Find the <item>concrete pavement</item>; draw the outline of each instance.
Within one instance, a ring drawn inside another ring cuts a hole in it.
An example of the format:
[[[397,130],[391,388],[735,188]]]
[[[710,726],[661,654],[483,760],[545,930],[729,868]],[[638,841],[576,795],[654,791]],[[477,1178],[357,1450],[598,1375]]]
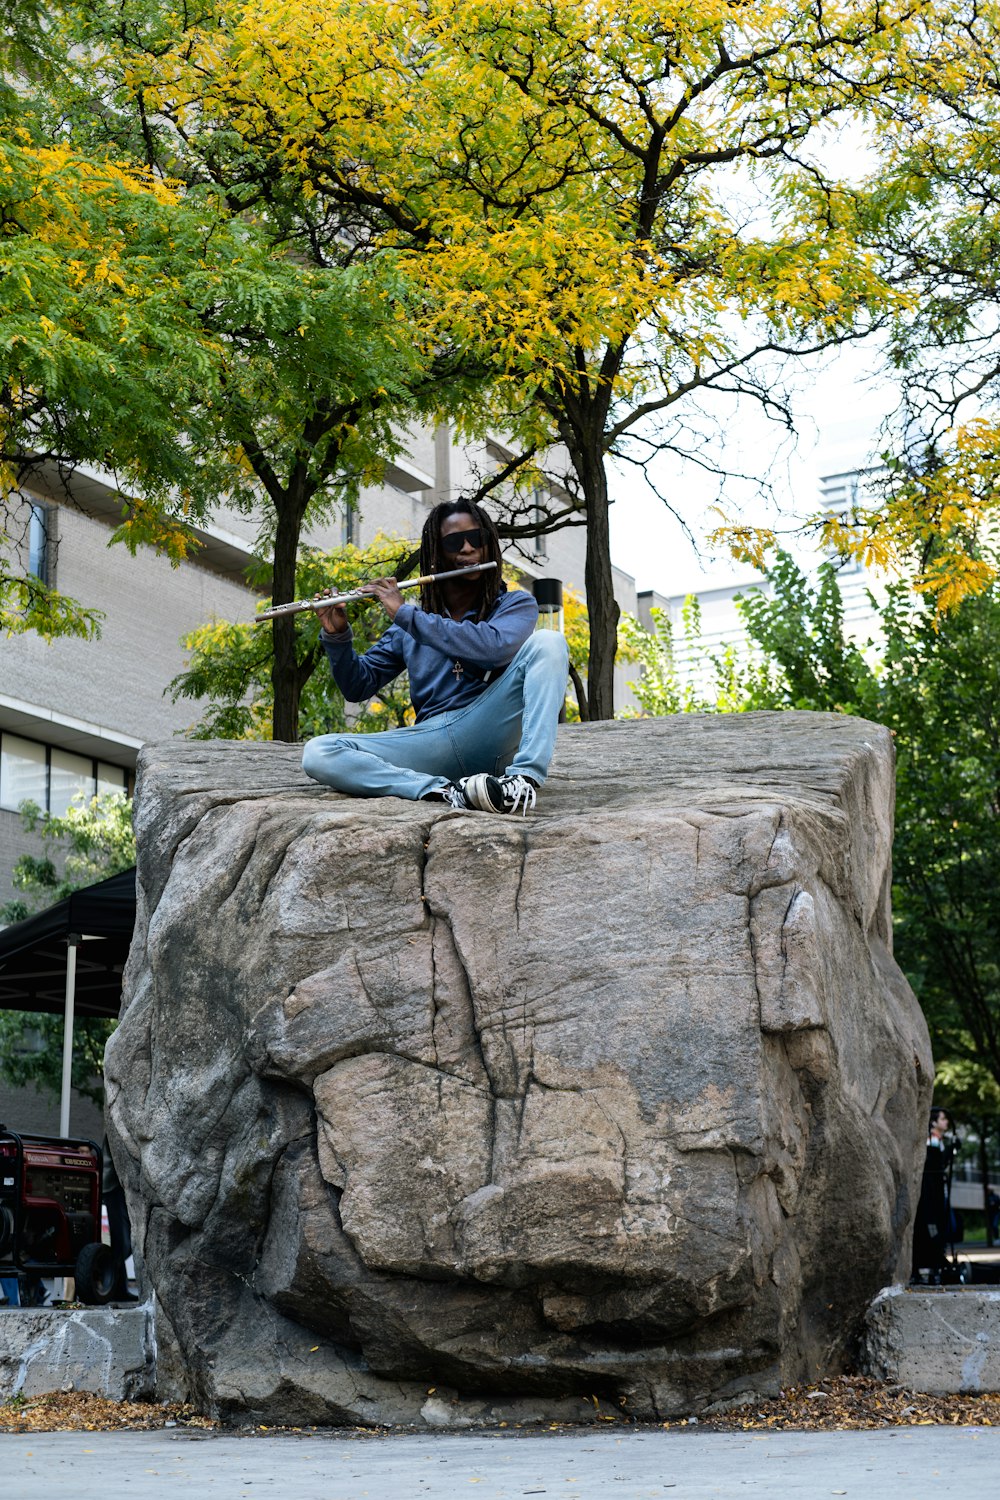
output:
[[[65,1433],[0,1436],[3,1500],[156,1500],[188,1496],[208,1500],[392,1500],[520,1500],[524,1496],[545,1496],[547,1500],[764,1500],[822,1500],[831,1495],[854,1500],[962,1500],[996,1493],[1000,1459],[1000,1429],[934,1426],[867,1432],[752,1432],[733,1434],[651,1429],[465,1434],[378,1435],[333,1433],[265,1437],[205,1434],[183,1429],[158,1432]]]

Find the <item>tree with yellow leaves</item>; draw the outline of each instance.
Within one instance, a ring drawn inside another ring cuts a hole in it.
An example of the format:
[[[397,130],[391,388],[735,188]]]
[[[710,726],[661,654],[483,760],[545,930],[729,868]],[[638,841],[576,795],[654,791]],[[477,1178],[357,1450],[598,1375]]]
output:
[[[677,435],[663,426],[700,394],[747,392],[782,416],[774,356],[824,348],[890,317],[904,297],[860,241],[832,186],[817,187],[819,168],[808,143],[829,122],[877,122],[915,99],[939,39],[934,27],[955,8],[944,0],[698,0],[426,0],[214,0],[187,24],[163,22],[153,45],[138,19],[130,36],[129,83],[151,113],[253,141],[259,182],[298,182],[303,193],[351,213],[357,246],[391,248],[424,296],[426,326],[489,368],[494,381],[482,421],[498,423],[533,455],[529,468],[552,467],[588,533],[587,590],[592,632],[589,686],[594,717],[611,714],[616,612],[610,575],[608,461],[616,457],[641,464]],[[150,12],[125,0],[126,17]]]
[[[217,344],[190,311],[186,272],[204,244],[204,225],[183,212],[175,188],[141,164],[104,149],[88,150],[72,137],[61,107],[72,87],[72,68],[62,55],[54,16],[44,16],[35,0],[0,0],[0,629],[91,636],[99,630],[100,610],[60,596],[30,569],[27,527],[30,511],[18,491],[41,468],[87,462],[111,466],[124,475],[145,478],[151,503],[128,518],[153,531],[157,498],[183,488],[189,472],[189,451],[200,435],[197,413],[187,411],[187,390],[211,385]],[[177,529],[165,523],[156,538],[176,556],[183,543]]]
[[[197,546],[193,525],[223,503],[253,514],[260,522],[259,546],[275,603],[293,598],[299,543],[309,520],[352,505],[362,483],[380,477],[386,459],[402,447],[403,425],[429,398],[445,409],[452,371],[448,344],[414,336],[421,293],[406,282],[389,252],[370,265],[356,257],[345,216],[317,213],[293,181],[262,193],[253,182],[250,147],[149,117],[141,92],[129,91],[121,58],[103,50],[99,17],[55,6],[30,56],[0,47],[0,502],[6,522],[0,537],[0,625],[9,630],[96,631],[100,610],[62,599],[31,573],[19,524],[29,511],[17,494],[40,468],[91,462],[114,474],[124,507],[116,537],[130,547],[152,544],[179,560]],[[294,621],[284,616],[270,626],[274,735],[294,740],[304,680]],[[31,0],[1,0],[28,16]],[[151,18],[169,24],[164,9],[153,6]]]
[[[839,212],[854,238],[881,261],[886,278],[905,291],[891,326],[890,357],[903,397],[887,440],[890,455],[885,476],[873,488],[872,502],[853,515],[834,519],[827,536],[839,551],[892,566],[906,560],[914,586],[940,614],[968,596],[993,587],[998,579],[997,502],[1000,490],[1000,9],[995,0],[973,0],[955,7],[948,33],[938,32],[916,107],[899,115],[876,141],[878,164],[864,190],[842,204]]]
[[[158,383],[165,361],[196,378],[211,362],[203,333],[178,311],[162,256],[153,271],[150,253],[163,243],[173,216],[173,196],[163,187],[108,163],[88,161],[66,146],[37,146],[25,130],[0,128],[0,622],[7,630],[94,634],[98,612],[64,598],[31,573],[27,565],[27,507],[18,503],[18,488],[40,464],[68,459],[103,463],[111,446],[122,469],[148,464],[163,486],[179,477],[176,409],[165,424]]]

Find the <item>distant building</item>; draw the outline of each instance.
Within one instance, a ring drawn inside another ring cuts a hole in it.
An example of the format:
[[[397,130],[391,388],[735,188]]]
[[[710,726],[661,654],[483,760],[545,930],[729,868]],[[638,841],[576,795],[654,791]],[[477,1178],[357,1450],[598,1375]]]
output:
[[[848,636],[862,647],[871,639],[877,646],[881,639],[881,623],[868,595],[872,595],[881,602],[885,596],[885,581],[877,577],[857,559],[840,558],[838,575],[844,607],[845,626]],[[858,504],[871,500],[867,489],[871,481],[885,472],[881,469],[854,469],[823,477],[820,482],[821,502],[824,511],[840,516],[847,522],[853,521]]]
[[[694,585],[691,589],[665,596],[649,590],[638,594],[638,617],[648,630],[653,628],[653,607],[664,612],[672,624],[675,659],[681,679],[706,694],[714,683],[713,659],[722,655],[728,646],[748,653],[749,642],[738,607],[738,599],[752,591],[771,594],[770,584],[761,574],[751,571],[734,581],[704,588]],[[838,569],[847,636],[863,647],[871,640],[877,646],[880,639],[880,619],[868,596],[870,591],[877,599],[884,594],[885,584],[854,559],[840,559]],[[858,469],[825,476],[820,480],[820,502],[823,509],[850,520],[860,499],[864,496],[866,483],[876,471]],[[683,622],[685,607],[693,596],[700,612],[700,632],[692,642],[686,641]]]

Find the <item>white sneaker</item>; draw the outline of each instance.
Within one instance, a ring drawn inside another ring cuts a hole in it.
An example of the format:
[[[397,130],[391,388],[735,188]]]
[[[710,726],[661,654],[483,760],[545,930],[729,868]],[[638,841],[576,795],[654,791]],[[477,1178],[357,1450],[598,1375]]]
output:
[[[469,810],[470,804],[466,799],[460,784],[452,782],[438,793],[439,797],[454,809],[462,811]]]
[[[520,809],[522,817],[526,815],[536,804],[536,787],[530,779],[521,775],[509,775],[500,778],[484,773],[463,778],[456,784],[467,807],[500,814],[512,814]]]

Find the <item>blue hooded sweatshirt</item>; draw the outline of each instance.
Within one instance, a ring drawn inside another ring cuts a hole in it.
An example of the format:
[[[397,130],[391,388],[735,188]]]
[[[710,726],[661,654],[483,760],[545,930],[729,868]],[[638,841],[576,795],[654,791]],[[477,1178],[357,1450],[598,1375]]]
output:
[[[384,634],[361,657],[353,650],[351,629],[329,635],[324,629],[320,634],[335,681],[347,702],[363,702],[406,669],[409,675],[411,699],[418,723],[445,712],[467,707],[501,674],[534,630],[539,609],[531,594],[504,586],[485,620],[477,621],[475,609],[466,613],[459,622],[405,602]]]

